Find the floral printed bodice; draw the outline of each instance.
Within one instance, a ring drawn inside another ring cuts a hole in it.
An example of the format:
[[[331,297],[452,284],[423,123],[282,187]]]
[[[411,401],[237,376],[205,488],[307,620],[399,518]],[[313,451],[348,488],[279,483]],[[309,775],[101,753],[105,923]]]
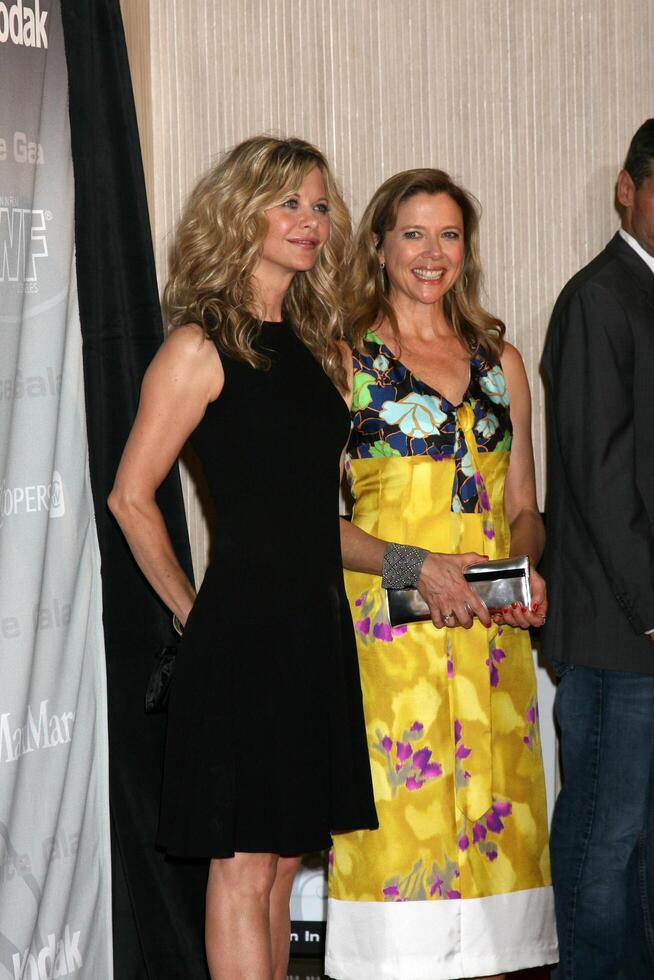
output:
[[[430,456],[435,462],[455,459],[455,476],[452,491],[452,511],[464,513],[477,513],[485,510],[484,491],[478,472],[462,427],[462,418],[469,417],[471,432],[477,453],[506,452],[510,451],[512,434],[508,393],[501,367],[487,362],[482,350],[470,358],[470,381],[459,406],[455,405],[413,374],[390,350],[373,331],[366,335],[367,351],[353,350],[354,372],[353,382],[352,427],[348,448],[348,460],[403,456]]]

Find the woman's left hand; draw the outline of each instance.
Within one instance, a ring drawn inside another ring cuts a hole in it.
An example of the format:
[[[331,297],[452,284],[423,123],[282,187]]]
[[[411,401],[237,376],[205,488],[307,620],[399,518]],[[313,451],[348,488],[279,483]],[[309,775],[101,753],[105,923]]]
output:
[[[545,622],[548,606],[546,584],[544,578],[532,567],[530,574],[531,606],[528,608],[515,603],[492,616],[494,622],[498,625],[514,626],[523,629],[528,629],[532,627],[541,627]]]

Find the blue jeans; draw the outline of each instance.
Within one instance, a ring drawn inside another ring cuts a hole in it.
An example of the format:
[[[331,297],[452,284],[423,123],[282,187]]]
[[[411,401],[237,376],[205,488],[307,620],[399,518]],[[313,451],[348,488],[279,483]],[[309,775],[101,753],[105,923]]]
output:
[[[556,664],[559,683],[554,708],[561,732],[561,754],[564,784],[555,806],[551,838],[552,869],[560,950],[559,976],[564,980],[651,980],[654,976],[654,760],[654,676]]]

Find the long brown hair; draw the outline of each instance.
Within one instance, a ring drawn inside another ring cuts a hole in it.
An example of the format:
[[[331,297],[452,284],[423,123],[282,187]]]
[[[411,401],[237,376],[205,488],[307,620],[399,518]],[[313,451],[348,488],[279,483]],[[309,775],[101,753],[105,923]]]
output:
[[[232,149],[202,177],[191,194],[179,224],[171,258],[169,279],[164,291],[164,309],[172,327],[194,322],[215,335],[220,350],[259,369],[267,369],[271,361],[254,348],[262,326],[253,312],[257,307],[252,281],[267,229],[266,211],[297,191],[308,172],[317,166],[323,176],[330,213],[330,233],[313,269],[295,274],[283,302],[283,314],[335,384],[344,391],[346,378],[338,343],[344,332],[342,293],[343,268],[351,248],[351,226],[349,214],[323,153],[305,140],[262,135],[248,139]]]
[[[389,283],[385,271],[380,271],[379,252],[387,232],[395,227],[398,209],[402,202],[417,194],[447,194],[461,208],[464,230],[464,260],[461,274],[454,286],[444,296],[444,311],[458,338],[472,351],[482,347],[492,362],[498,362],[502,352],[505,327],[501,320],[487,312],[481,305],[479,297],[482,275],[479,253],[479,222],[480,206],[474,197],[462,187],[454,183],[448,174],[438,169],[423,168],[401,172],[386,180],[374,194],[362,217],[355,237],[353,262],[350,267],[346,285],[347,336],[353,347],[361,349],[365,342],[366,332],[384,318],[388,320],[399,350],[401,346],[397,318],[388,297]]]

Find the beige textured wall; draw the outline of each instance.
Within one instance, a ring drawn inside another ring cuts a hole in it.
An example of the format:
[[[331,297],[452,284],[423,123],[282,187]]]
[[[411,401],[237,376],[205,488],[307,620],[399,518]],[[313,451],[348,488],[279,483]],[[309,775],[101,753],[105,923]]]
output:
[[[422,0],[265,0],[157,0],[149,6],[149,49],[150,83],[153,180],[151,191],[159,276],[165,279],[167,250],[181,204],[198,175],[227,147],[260,130],[296,134],[317,142],[333,161],[356,219],[375,186],[396,171],[421,164],[444,167],[478,196],[483,205],[482,236],[488,306],[506,320],[509,338],[523,351],[533,391],[535,444],[539,486],[543,486],[543,403],[538,364],[550,308],[563,282],[604,244],[618,224],[612,204],[614,180],[633,130],[654,111],[651,90],[654,44],[654,5],[648,0]],[[197,572],[202,572],[206,547],[204,527],[192,490],[185,486]]]

